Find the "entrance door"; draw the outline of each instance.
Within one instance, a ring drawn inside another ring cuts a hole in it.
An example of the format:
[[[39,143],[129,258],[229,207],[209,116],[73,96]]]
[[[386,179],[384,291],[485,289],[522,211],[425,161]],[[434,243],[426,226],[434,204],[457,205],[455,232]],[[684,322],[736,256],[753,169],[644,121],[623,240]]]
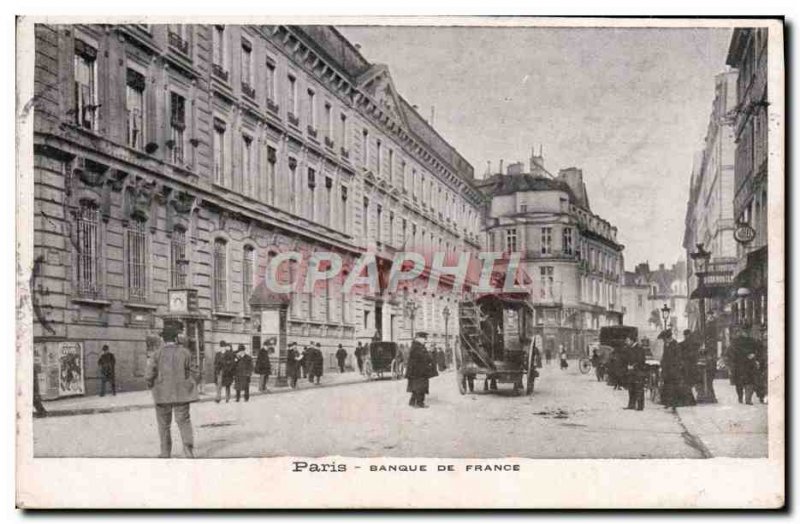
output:
[[[378,334],[379,340],[382,340],[383,316],[383,304],[379,302],[375,302],[375,310],[374,329]]]

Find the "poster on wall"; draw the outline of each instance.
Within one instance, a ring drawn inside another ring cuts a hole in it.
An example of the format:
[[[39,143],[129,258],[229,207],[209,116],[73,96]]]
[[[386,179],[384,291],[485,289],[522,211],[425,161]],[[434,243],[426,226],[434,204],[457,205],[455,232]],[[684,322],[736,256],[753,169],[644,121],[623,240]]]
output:
[[[277,310],[266,310],[262,311],[261,324],[261,334],[266,337],[263,339],[266,340],[270,337],[278,337],[280,334],[280,312]]]
[[[63,342],[59,344],[58,358],[59,380],[59,396],[85,395],[83,349],[82,344],[78,342]]]

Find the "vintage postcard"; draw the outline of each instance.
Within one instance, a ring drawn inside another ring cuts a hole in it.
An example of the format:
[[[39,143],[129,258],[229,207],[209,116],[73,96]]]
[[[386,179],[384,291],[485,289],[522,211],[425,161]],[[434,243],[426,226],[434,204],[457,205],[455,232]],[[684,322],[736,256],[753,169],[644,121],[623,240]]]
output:
[[[17,308],[17,505],[32,508],[776,508],[785,505],[784,334],[784,31],[780,18],[314,18],[19,17],[17,28]]]

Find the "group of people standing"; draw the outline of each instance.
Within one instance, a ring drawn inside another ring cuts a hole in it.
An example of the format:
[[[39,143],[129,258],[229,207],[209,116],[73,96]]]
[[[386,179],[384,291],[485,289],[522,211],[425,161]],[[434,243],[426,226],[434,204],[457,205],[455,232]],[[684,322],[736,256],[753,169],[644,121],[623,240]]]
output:
[[[250,381],[255,369],[252,357],[248,354],[244,345],[240,343],[234,352],[232,344],[221,341],[220,346],[223,350],[215,354],[213,367],[216,387],[217,387],[215,401],[219,404],[224,389],[226,402],[230,402],[231,392],[231,386],[234,385],[236,394],[235,399],[238,403],[243,395],[245,402],[249,401],[250,395]],[[266,380],[270,373],[269,354],[269,347],[264,347],[257,356],[258,372],[261,376],[259,383],[259,390],[264,391]]]
[[[767,375],[768,365],[766,347],[760,342],[748,335],[746,328],[742,328],[737,331],[732,339],[727,357],[731,381],[735,387],[739,403],[753,404],[753,395],[754,393],[761,403],[766,403],[767,385]]]
[[[297,382],[300,377],[307,378],[310,383],[319,385],[324,369],[324,357],[322,352],[320,343],[307,345],[300,351],[298,344],[293,342],[289,346],[287,353],[286,372],[290,387],[297,388]]]

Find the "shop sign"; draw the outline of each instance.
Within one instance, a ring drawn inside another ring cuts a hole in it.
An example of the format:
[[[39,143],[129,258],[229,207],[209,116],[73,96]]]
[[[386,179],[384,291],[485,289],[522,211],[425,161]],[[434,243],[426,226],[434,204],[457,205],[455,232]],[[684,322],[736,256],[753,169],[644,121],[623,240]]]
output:
[[[734,232],[734,237],[737,242],[741,244],[746,244],[753,241],[757,232],[748,224],[744,223],[740,223],[737,227]]]

